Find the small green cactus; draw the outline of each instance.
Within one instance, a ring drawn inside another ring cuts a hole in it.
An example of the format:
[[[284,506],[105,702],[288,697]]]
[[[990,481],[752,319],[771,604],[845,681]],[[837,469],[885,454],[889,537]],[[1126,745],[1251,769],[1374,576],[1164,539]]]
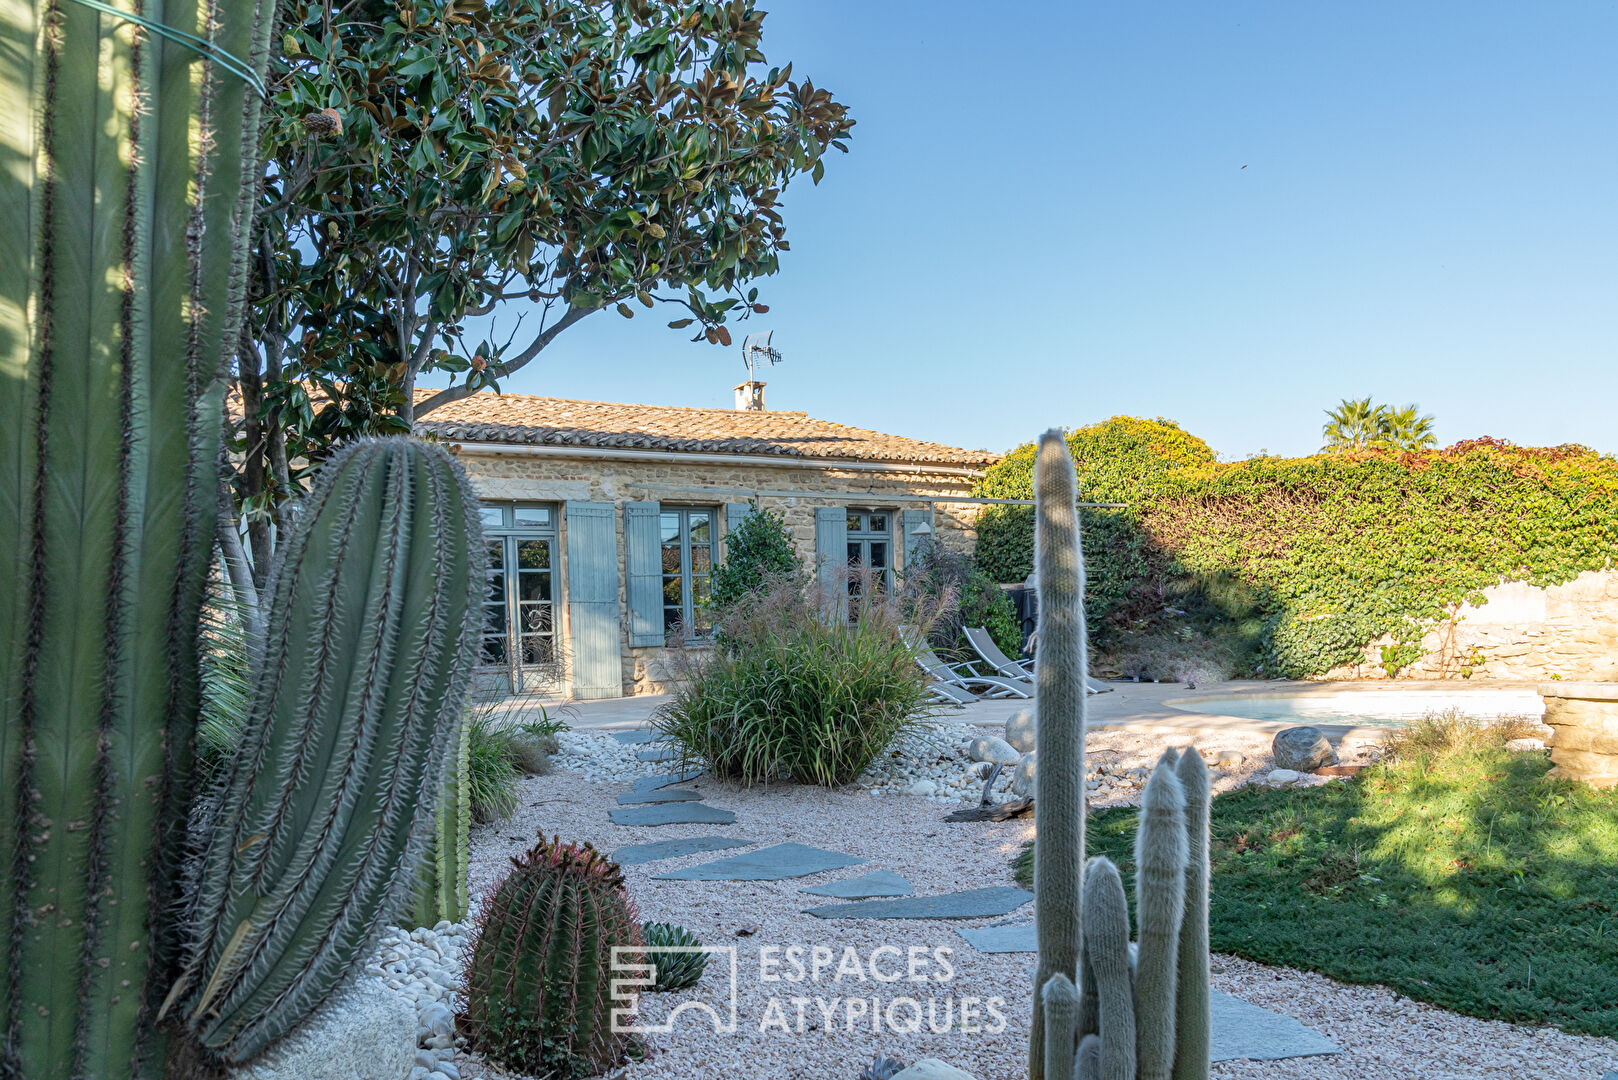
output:
[[[433,926],[442,921],[458,923],[466,917],[468,905],[469,835],[471,813],[468,775],[471,728],[464,719],[457,726],[455,750],[449,755],[434,828],[430,835],[415,899],[414,920],[420,926]]]
[[[619,948],[618,966],[640,962],[645,941],[618,867],[587,844],[579,846],[544,840],[512,863],[512,869],[484,904],[466,973],[465,1006],[461,1024],[473,1049],[514,1070],[537,1075],[598,1075],[623,1064],[635,1046],[628,1035],[612,1030],[614,948]]]
[[[647,961],[655,968],[655,990],[663,992],[677,991],[696,985],[705,969],[707,953],[687,950],[700,948],[702,943],[691,931],[673,924],[647,921],[642,927],[647,948]]]

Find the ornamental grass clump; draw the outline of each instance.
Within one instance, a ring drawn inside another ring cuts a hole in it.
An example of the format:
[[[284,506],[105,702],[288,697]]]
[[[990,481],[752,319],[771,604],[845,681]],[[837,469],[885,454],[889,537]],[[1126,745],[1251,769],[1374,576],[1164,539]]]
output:
[[[924,726],[931,712],[926,677],[914,659],[910,641],[923,636],[936,611],[918,609],[882,591],[875,580],[838,580],[829,585],[807,584],[795,575],[771,576],[716,616],[717,642],[711,650],[677,650],[684,667],[678,692],[652,722],[691,759],[703,761],[717,775],[751,784],[786,777],[801,783],[836,786],[852,782],[901,735]]]

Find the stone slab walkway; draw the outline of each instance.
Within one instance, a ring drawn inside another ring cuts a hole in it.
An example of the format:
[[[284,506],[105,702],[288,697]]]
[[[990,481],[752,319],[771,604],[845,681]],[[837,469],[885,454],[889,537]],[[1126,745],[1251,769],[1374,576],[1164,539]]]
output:
[[[797,843],[786,843],[656,876],[656,880],[724,881],[773,881],[805,876],[859,864],[865,860],[837,852],[820,849]]]
[[[712,836],[679,839],[627,846],[614,850],[610,858],[621,866],[633,865],[713,851],[750,846],[752,842],[725,837]]]
[[[892,871],[879,870],[863,876],[835,883],[807,888],[799,891],[808,894],[826,896],[847,900],[857,900],[879,897],[910,896],[914,890],[912,883]]]
[[[609,810],[609,819],[615,824],[623,826],[653,827],[680,824],[735,824],[736,816],[732,811],[720,809],[698,802],[676,802],[671,803],[637,806]]]
[[[931,896],[883,900],[874,900],[806,909],[803,913],[822,919],[860,918],[865,919],[954,919],[987,917],[1008,914],[1032,900],[1033,893],[1019,888],[999,886]]]

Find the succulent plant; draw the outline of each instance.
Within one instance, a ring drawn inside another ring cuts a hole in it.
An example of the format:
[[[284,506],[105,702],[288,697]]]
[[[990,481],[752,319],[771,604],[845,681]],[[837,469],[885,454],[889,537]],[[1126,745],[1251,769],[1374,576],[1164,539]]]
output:
[[[587,844],[576,846],[557,841],[542,841],[526,854],[512,859],[512,868],[484,903],[466,972],[465,1004],[462,1024],[472,1048],[513,1069],[538,1075],[596,1075],[622,1064],[635,1047],[629,1036],[612,1030],[614,948],[618,967],[643,961],[644,936],[618,867]]]
[[[442,921],[458,923],[466,917],[468,906],[469,832],[471,817],[470,792],[467,780],[471,730],[464,720],[456,728],[454,752],[448,755],[435,823],[424,852],[413,912],[415,922],[421,926],[433,926]]]
[[[694,985],[700,980],[707,961],[707,953],[684,950],[700,948],[702,943],[691,931],[673,924],[647,921],[643,926],[647,961],[655,968],[655,990],[664,992],[681,990]]]
[[[1039,953],[1029,1051],[1029,1080],[1206,1080],[1209,1072],[1208,905],[1208,776],[1200,754],[1166,751],[1147,781],[1136,842],[1138,955],[1131,958],[1128,907],[1118,869],[1105,857],[1083,862],[1085,825],[1084,782],[1087,646],[1083,607],[1083,565],[1073,464],[1060,431],[1041,438],[1036,459],[1036,561],[1039,584],[1039,640],[1036,798],[1035,901]]]

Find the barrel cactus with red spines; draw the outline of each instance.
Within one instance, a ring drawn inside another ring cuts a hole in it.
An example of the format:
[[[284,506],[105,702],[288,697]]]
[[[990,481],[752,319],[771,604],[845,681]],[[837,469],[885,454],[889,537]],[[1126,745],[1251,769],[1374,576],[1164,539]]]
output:
[[[633,977],[625,965],[643,961],[644,935],[619,867],[586,844],[576,846],[556,840],[542,841],[527,853],[512,859],[512,870],[485,901],[466,974],[465,1008],[460,1020],[472,1048],[510,1068],[542,1076],[595,1076],[624,1063],[637,1048],[630,1035],[612,1030],[613,980]]]

